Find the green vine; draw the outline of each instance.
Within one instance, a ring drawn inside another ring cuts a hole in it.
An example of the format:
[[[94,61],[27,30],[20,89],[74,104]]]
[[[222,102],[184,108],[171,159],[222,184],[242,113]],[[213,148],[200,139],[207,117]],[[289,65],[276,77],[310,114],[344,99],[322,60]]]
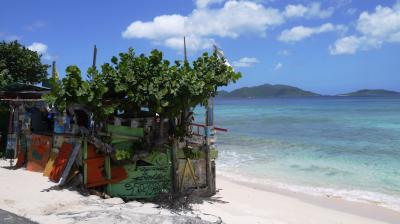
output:
[[[215,54],[210,55],[205,53],[190,65],[186,62],[182,63],[178,61],[171,63],[163,58],[163,53],[154,49],[149,56],[143,54],[137,55],[130,47],[127,53],[120,53],[118,57],[112,57],[111,62],[103,64],[100,70],[89,68],[88,73],[88,80],[83,80],[79,69],[75,66],[69,66],[66,70],[66,77],[60,82],[53,80],[54,87],[51,93],[43,98],[49,103],[53,105],[60,111],[64,111],[70,104],[77,103],[87,106],[94,114],[94,119],[98,122],[103,122],[111,115],[115,114],[119,111],[123,111],[126,117],[138,117],[143,107],[148,108],[148,115],[153,116],[156,112],[162,117],[186,117],[185,113],[198,104],[206,105],[209,98],[216,96],[218,87],[227,85],[231,82],[235,82],[241,77],[240,73],[234,72],[232,68],[225,65],[225,59],[219,57]],[[176,129],[175,135],[181,136],[185,135],[185,127],[189,124],[183,118]]]

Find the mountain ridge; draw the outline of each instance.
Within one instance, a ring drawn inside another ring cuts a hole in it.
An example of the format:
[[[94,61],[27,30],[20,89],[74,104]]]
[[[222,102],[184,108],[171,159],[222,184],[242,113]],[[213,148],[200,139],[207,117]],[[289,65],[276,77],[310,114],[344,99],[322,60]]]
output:
[[[376,97],[383,96],[400,96],[400,92],[390,90],[380,89],[363,89],[347,93],[334,95],[324,95],[320,94],[310,91],[304,90],[300,88],[292,86],[279,84],[274,85],[266,83],[261,85],[250,87],[242,87],[228,92],[224,90],[218,91],[217,97],[222,98],[271,98],[310,97],[322,97],[320,96],[329,97],[365,97],[372,96]]]
[[[336,95],[339,96],[359,96],[357,97],[366,96],[400,96],[400,92],[392,91],[393,90],[377,89],[362,89],[360,90],[348,93]]]

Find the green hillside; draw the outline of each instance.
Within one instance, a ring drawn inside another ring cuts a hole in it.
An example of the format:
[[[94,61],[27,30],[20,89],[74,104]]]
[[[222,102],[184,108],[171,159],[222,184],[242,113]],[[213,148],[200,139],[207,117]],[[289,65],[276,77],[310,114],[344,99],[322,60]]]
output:
[[[230,92],[224,91],[220,91],[218,96],[224,98],[264,98],[285,97],[309,97],[320,96],[320,95],[312,92],[303,90],[299,88],[285,85],[279,85],[263,84],[263,85],[252,87],[245,87],[234,90]]]

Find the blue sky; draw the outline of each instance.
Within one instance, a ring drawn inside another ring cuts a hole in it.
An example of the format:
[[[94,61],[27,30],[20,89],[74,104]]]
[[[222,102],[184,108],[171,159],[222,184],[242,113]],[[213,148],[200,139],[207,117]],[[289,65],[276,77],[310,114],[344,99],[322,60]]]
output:
[[[59,71],[62,75],[66,66],[76,64],[84,71],[91,65],[93,45],[98,45],[98,64],[109,61],[111,57],[131,46],[139,53],[148,53],[155,48],[162,50],[167,58],[171,60],[182,59],[182,36],[186,34],[189,50],[189,59],[193,59],[205,51],[210,51],[213,44],[219,46],[235,69],[243,73],[243,78],[237,83],[226,88],[228,90],[244,86],[252,86],[266,83],[291,85],[324,94],[336,94],[364,88],[383,88],[400,91],[400,1],[370,1],[343,0],[307,1],[248,0],[236,1],[217,0],[123,1],[35,1],[7,0],[2,2],[0,10],[0,40],[8,41],[17,39],[25,45],[43,54],[43,61],[49,64],[56,59]]]

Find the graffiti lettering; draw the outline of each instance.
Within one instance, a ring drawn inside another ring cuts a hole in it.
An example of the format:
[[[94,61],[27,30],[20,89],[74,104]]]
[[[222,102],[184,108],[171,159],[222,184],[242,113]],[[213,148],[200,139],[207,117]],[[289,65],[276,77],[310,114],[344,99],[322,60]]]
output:
[[[46,136],[34,135],[32,135],[31,144],[36,145],[50,145],[50,138]]]
[[[164,167],[144,166],[142,167],[137,167],[136,175],[131,176],[125,183],[124,186],[125,191],[130,195],[150,196],[154,196],[158,194],[163,191],[168,191],[171,185],[170,178],[169,167]]]

